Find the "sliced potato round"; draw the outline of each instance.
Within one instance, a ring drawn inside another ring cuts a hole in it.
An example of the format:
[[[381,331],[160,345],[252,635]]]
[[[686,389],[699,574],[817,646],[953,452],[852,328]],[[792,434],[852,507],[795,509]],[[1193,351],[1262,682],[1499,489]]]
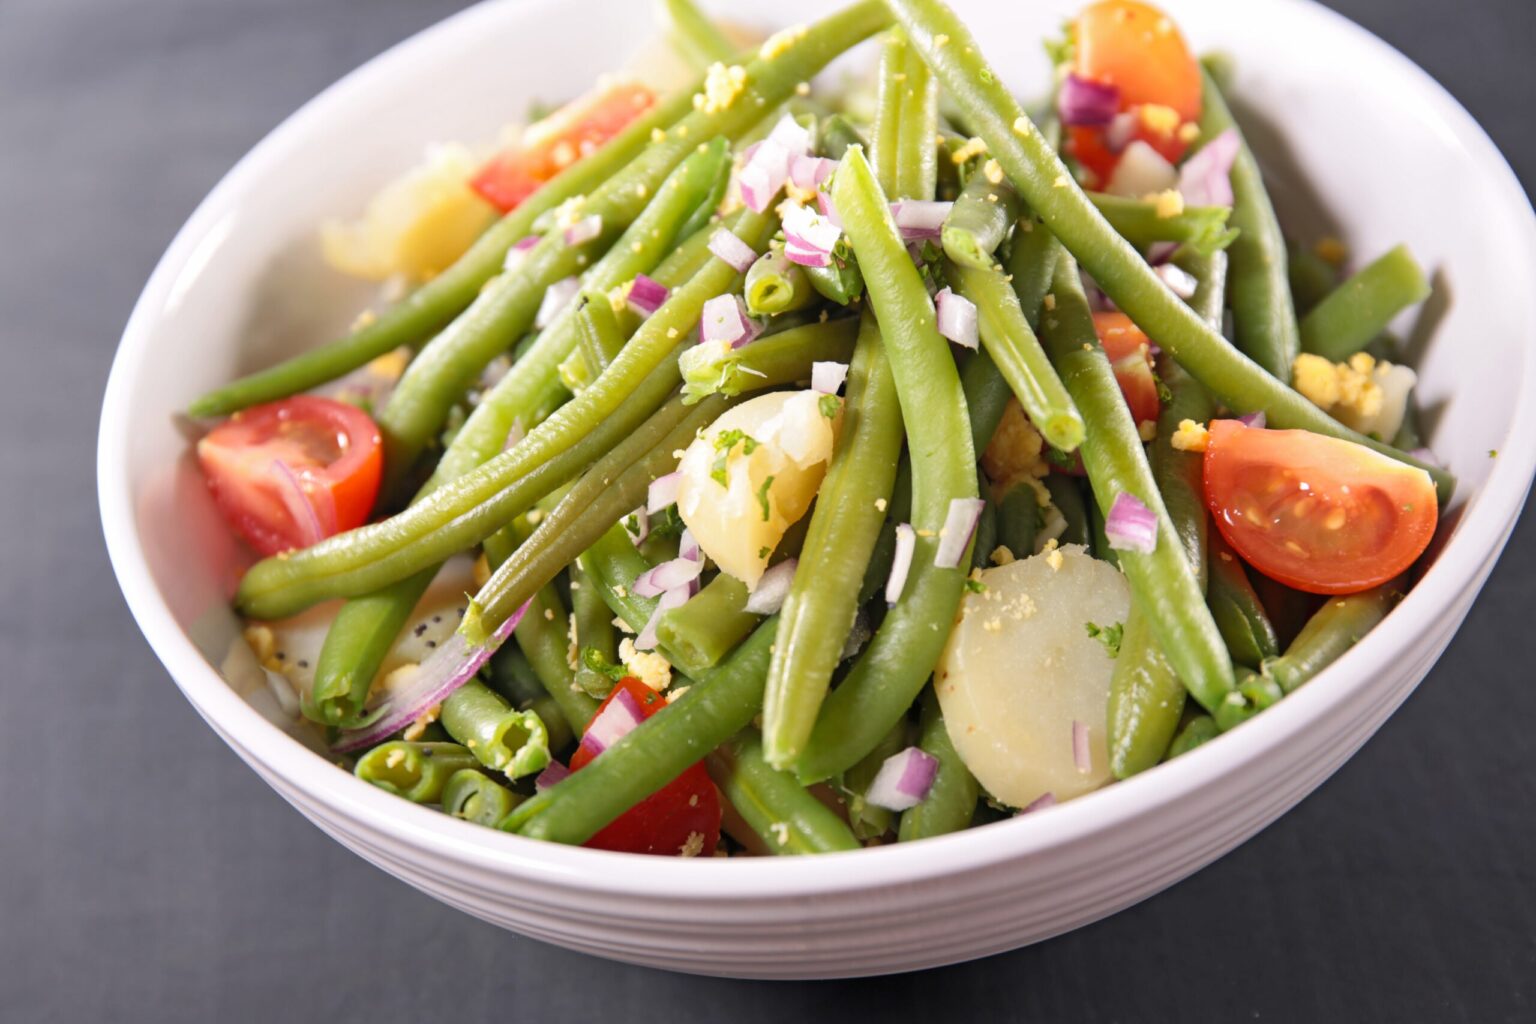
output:
[[[1125,621],[1131,599],[1125,577],[1108,563],[1094,559],[1081,546],[1071,545],[982,572],[983,592],[966,594],[957,623],[934,674],[937,691],[951,738],[964,763],[993,797],[1013,807],[1025,807],[1048,792],[1060,801],[1079,796],[1111,781],[1106,736],[1107,703],[1114,663],[1104,642],[1089,635],[1088,624],[1110,628]],[[1085,771],[1074,754],[1074,722],[1086,727],[1088,755]]]

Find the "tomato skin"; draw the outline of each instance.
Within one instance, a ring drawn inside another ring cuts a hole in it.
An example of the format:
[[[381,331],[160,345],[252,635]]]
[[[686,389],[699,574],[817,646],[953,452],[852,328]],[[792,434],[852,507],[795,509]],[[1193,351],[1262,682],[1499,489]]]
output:
[[[1084,9],[1076,19],[1074,72],[1080,77],[1115,86],[1120,91],[1122,111],[1144,104],[1159,104],[1173,108],[1184,122],[1198,120],[1202,109],[1202,79],[1200,68],[1178,28],[1160,9],[1138,0],[1102,0]]]
[[[1150,339],[1122,312],[1096,312],[1094,316],[1095,329],[1134,419],[1139,424],[1157,419],[1161,409],[1161,401],[1153,368]]]
[[[655,95],[645,86],[633,83],[619,83],[577,99],[529,128],[521,145],[511,147],[492,157],[470,181],[472,188],[501,211],[508,212],[570,164],[614,136],[655,103]]]
[[[704,836],[697,856],[713,856],[719,840],[721,816],[719,795],[703,764],[699,762],[691,766],[661,789],[638,803],[583,844],[587,848],[675,857],[695,833]],[[633,677],[623,677],[600,708],[599,712],[615,699],[620,690],[627,691],[638,703],[647,719],[667,706],[665,698]],[[579,747],[569,761],[572,772],[579,770],[596,757],[588,749]]]
[[[334,534],[359,527],[368,520],[378,493],[382,469],[382,446],[378,428],[361,408],[332,399],[303,395],[242,410],[209,432],[197,445],[198,460],[217,506],[235,531],[260,553],[268,556],[311,545]]]
[[[1304,431],[1252,429],[1232,420],[1212,421],[1203,466],[1206,499],[1217,526],[1229,545],[1260,573],[1296,589],[1317,594],[1352,594],[1384,583],[1407,571],[1429,545],[1439,520],[1435,487],[1428,474],[1354,443]]]

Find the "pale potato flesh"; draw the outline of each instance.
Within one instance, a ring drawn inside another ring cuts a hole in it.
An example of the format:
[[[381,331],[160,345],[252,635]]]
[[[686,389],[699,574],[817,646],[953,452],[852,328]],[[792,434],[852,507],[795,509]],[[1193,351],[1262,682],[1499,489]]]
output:
[[[963,761],[993,798],[1013,807],[1025,807],[1048,792],[1059,801],[1082,795],[1111,781],[1106,738],[1106,714],[1113,662],[1103,642],[1088,635],[1087,623],[1107,627],[1124,622],[1130,606],[1129,588],[1122,574],[1108,563],[1094,559],[1079,546],[1071,545],[982,572],[983,593],[966,593],[957,623],[934,674],[937,691],[951,738]],[[1090,770],[1080,771],[1073,755],[1073,721],[1088,727]]]

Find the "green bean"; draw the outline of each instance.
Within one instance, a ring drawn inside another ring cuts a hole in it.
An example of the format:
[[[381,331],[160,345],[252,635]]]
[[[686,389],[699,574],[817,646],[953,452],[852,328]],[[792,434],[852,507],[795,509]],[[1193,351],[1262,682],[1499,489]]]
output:
[[[598,591],[599,585],[579,567],[579,563],[573,562],[570,566],[572,617],[574,635],[572,643],[582,655],[589,649],[594,650],[608,663],[616,662],[618,643],[612,616]],[[584,658],[578,658],[578,665],[575,671],[575,684],[583,691],[596,698],[606,697],[612,688],[613,680],[605,674],[596,671],[586,664]]]
[[[1292,692],[1336,660],[1385,617],[1401,596],[1397,582],[1392,582],[1357,594],[1331,597],[1308,621],[1283,655],[1265,659],[1262,668],[1262,675],[1277,682],[1285,693]]]
[[[750,595],[745,584],[723,571],[684,604],[663,612],[657,624],[658,642],[670,652],[674,652],[689,665],[712,667],[721,661],[761,623],[763,616],[744,610]]]
[[[937,181],[937,149],[933,142],[937,129],[937,82],[917,52],[903,40],[901,50],[903,78],[898,88],[899,116],[898,136],[893,140],[899,148],[895,164],[894,190],[889,194],[900,198],[929,199],[934,198]],[[876,141],[877,148],[884,143]]]
[[[1202,146],[1229,129],[1239,135],[1240,147],[1230,173],[1234,201],[1230,224],[1240,233],[1229,247],[1230,269],[1227,293],[1234,317],[1235,340],[1238,348],[1282,383],[1290,380],[1291,366],[1300,350],[1300,334],[1290,290],[1286,244],[1257,162],[1210,71],[1205,72],[1203,106],[1200,124]]]
[[[701,70],[716,62],[729,62],[737,51],[714,22],[690,0],[665,0],[664,9],[672,30],[669,37],[682,56]]]
[[[264,559],[245,574],[236,602],[246,614],[260,618],[284,617],[325,598],[367,593],[468,548],[505,525],[535,498],[550,491],[630,432],[648,412],[656,395],[670,390],[676,379],[675,359],[684,335],[696,324],[705,301],[727,289],[740,275],[725,262],[713,258],[692,280],[680,287],[642,326],[600,378],[547,419],[519,443],[477,469],[443,485],[404,512],[384,522],[342,534],[284,558]],[[768,218],[750,213],[737,224],[743,236],[761,246],[769,228]],[[600,446],[593,439],[607,434]]]
[[[1064,474],[1052,473],[1042,481],[1050,494],[1052,504],[1068,524],[1058,539],[1060,544],[1078,544],[1086,547],[1090,542],[1090,527],[1083,493],[1075,479]]]
[[[611,363],[627,340],[627,333],[622,329],[616,314],[606,295],[588,293],[583,296],[575,314],[579,330],[580,351],[586,373],[583,382],[587,383]]]
[[[1119,552],[1111,546],[1105,531],[1106,527],[1105,517],[1095,502],[1089,501],[1087,507],[1091,540],[1090,549],[1095,558],[1109,563],[1116,568],[1120,568]]]
[[[983,569],[988,566],[991,553],[996,550],[998,543],[998,519],[996,502],[988,500],[983,505],[981,514],[978,520],[969,564],[972,569]]]
[[[764,706],[763,741],[769,762],[787,769],[806,744],[857,613],[860,589],[885,517],[903,437],[901,414],[879,327],[872,313],[864,312],[848,378],[842,431],[810,518],[803,562],[817,571],[796,575],[781,611],[780,637],[770,666]]]
[[[451,816],[486,826],[493,827],[521,802],[523,797],[502,786],[480,771],[473,769],[461,769],[450,776],[441,794],[442,809]]]
[[[1049,292],[1054,273],[1058,245],[1053,235],[1047,230],[1038,230],[1039,224],[1030,216],[1019,221],[1005,263],[1007,274],[1027,323],[1031,330],[1038,333],[1044,298]]]
[[[949,277],[961,294],[977,307],[980,339],[1032,422],[1051,445],[1067,453],[1076,449],[1082,440],[1084,429],[1082,420],[1028,322],[1015,292],[1001,270],[977,269],[950,262],[946,267]]]
[[[1023,210],[1017,193],[1003,177],[994,183],[985,173],[973,173],[962,189],[942,227],[941,238],[945,254],[954,264],[978,270],[989,270],[996,265],[994,255]]]
[[[549,763],[549,737],[543,721],[532,711],[516,711],[498,694],[480,681],[472,679],[443,700],[440,720],[451,737],[471,751],[480,763],[513,779],[540,771]]]
[[[846,361],[852,350],[857,321],[853,317],[824,322],[816,321],[764,337],[709,362],[683,366],[684,402],[691,402],[711,394],[733,397],[748,391],[809,380],[813,360]]]
[[[655,792],[746,727],[761,707],[762,689],[777,619],[770,618],[719,666],[694,677],[693,685],[583,768],[520,806],[499,827],[525,836],[570,844],[582,843],[642,799]]]
[[[868,146],[867,138],[846,118],[840,114],[834,114],[821,120],[819,133],[820,139],[819,152],[821,156],[835,160],[840,160],[847,148],[853,145]]]
[[[1258,596],[1255,592],[1241,564],[1222,539],[1218,536],[1211,539],[1210,580],[1208,604],[1230,654],[1236,664],[1256,669],[1264,659],[1279,654],[1279,642],[1274,628]]]
[[[1088,305],[1082,291],[1075,262],[1063,251],[1053,281],[1055,308],[1044,322],[1044,340],[1089,429],[1081,454],[1100,511],[1105,517],[1120,494],[1130,494],[1154,514],[1158,524],[1156,545],[1150,553],[1120,549],[1117,559],[1130,584],[1135,603],[1147,619],[1154,637],[1192,695],[1204,706],[1212,710],[1232,687],[1231,665],[1214,622],[1204,605],[1196,574],[1159,493],[1138,434],[1109,365],[1099,345]]]
[[[693,95],[703,87],[702,77],[641,116],[598,149],[567,167],[484,233],[458,261],[368,324],[347,336],[240,379],[197,399],[188,407],[191,417],[222,416],[249,406],[305,391],[338,377],[400,347],[423,342],[468,307],[488,281],[502,273],[506,255],[511,246],[531,233],[534,220],[568,200],[588,193],[615,176],[651,144],[651,133],[669,126],[690,113]]]
[[[881,48],[876,83],[875,117],[871,125],[869,154],[874,174],[882,189],[893,195],[898,187],[897,166],[901,151],[900,134],[908,43],[903,33],[893,30],[886,35]]]
[[[1422,446],[1422,440],[1420,432],[1420,415],[1411,393],[1405,406],[1403,420],[1396,435],[1392,439],[1392,445],[1404,450],[1412,450]]]
[[[841,818],[807,790],[790,774],[775,769],[764,759],[761,742],[753,730],[747,729],[724,747],[711,753],[706,760],[711,775],[726,799],[772,852],[779,855],[808,854],[861,849],[861,844]]]
[[[836,205],[867,280],[870,301],[879,321],[906,427],[913,473],[913,523],[919,530],[914,557],[901,600],[893,607],[843,683],[825,701],[810,740],[795,767],[802,779],[815,782],[847,769],[869,751],[913,703],[941,653],[948,631],[935,626],[951,621],[960,602],[965,569],[936,567],[937,534],[954,500],[977,497],[976,459],[961,383],[948,347],[936,330],[933,306],[891,220],[888,204],[861,150],[851,148],[841,163],[833,188]],[[969,544],[961,562],[968,567]]]
[[[1216,206],[1186,207],[1176,214],[1168,215],[1161,211],[1158,202],[1092,192],[1088,197],[1114,230],[1134,246],[1143,248],[1162,242],[1186,244],[1203,256],[1223,250],[1233,243],[1240,233],[1236,228],[1228,228],[1229,208]]]
[[[684,217],[698,206],[730,168],[730,150],[726,138],[718,136],[696,150],[621,191],[600,190],[582,208],[601,220],[601,230],[596,239],[577,245],[568,245],[563,232],[554,232],[529,251],[517,267],[487,285],[463,315],[424,347],[410,364],[376,419],[384,442],[386,495],[410,469],[440,429],[448,410],[485,366],[531,326],[548,287],[584,267],[593,253],[607,251],[590,276],[590,287],[601,292],[656,264],[671,245]],[[627,231],[618,245],[611,247],[616,233],[638,222],[648,208],[652,214],[638,231]],[[576,331],[571,336],[571,350],[575,349]],[[653,189],[657,198],[646,202]]]
[[[1115,660],[1108,705],[1108,727],[1110,766],[1115,778],[1124,779],[1153,766],[1161,760],[1177,729],[1186,701],[1186,692],[1176,673],[1154,638],[1146,618],[1134,604],[1125,619],[1119,651]]]
[[[392,741],[374,747],[359,757],[354,770],[355,777],[413,802],[425,804],[437,803],[450,776],[459,770],[476,767],[476,759],[468,749],[455,743]]]
[[[947,730],[937,698],[930,688],[923,697],[919,747],[939,761],[939,768],[926,797],[919,803],[901,814],[897,840],[904,842],[958,831],[969,826],[975,812],[980,795],[979,786],[956,751]]]
[[[1034,554],[1037,544],[1037,536],[1042,524],[1041,508],[1035,488],[1027,483],[1013,485],[1005,494],[999,505],[998,522],[998,542],[1017,559],[1027,558]]]
[[[523,652],[549,697],[555,702],[572,729],[579,734],[596,712],[599,702],[574,685],[574,673],[570,665],[566,610],[555,587],[546,585],[535,594],[527,611],[513,632],[519,649]]]
[[[1342,426],[1235,349],[1173,294],[1125,240],[1115,233],[1076,184],[1043,135],[1025,116],[999,75],[986,66],[972,35],[952,12],[935,0],[886,0],[889,7],[1026,202],[1043,219],[1116,304],[1227,407],[1238,413],[1266,412],[1270,427],[1307,430],[1353,441],[1429,472],[1437,485],[1441,502],[1447,502],[1455,486],[1452,476]],[[1296,348],[1283,342],[1274,344],[1275,354],[1288,357]],[[1253,320],[1245,306],[1234,306],[1238,321]],[[1282,279],[1284,272],[1283,244],[1275,258]],[[1251,224],[1237,223],[1245,238],[1254,234]],[[1247,179],[1243,195],[1251,198],[1254,181]],[[1270,360],[1288,370],[1290,362],[1277,358]]]
[[[1178,733],[1170,744],[1165,759],[1170,759],[1180,756],[1217,737],[1221,731],[1212,717],[1207,714],[1200,714],[1191,718]]]
[[[1298,316],[1304,317],[1340,285],[1340,274],[1336,266],[1309,250],[1292,248],[1288,256],[1288,278],[1294,303]]]
[[[826,267],[803,267],[803,271],[812,288],[819,294],[837,305],[846,306],[856,302],[864,290],[864,281],[857,261],[840,256],[835,249]]]
[[[526,708],[536,699],[546,695],[546,691],[525,655],[515,643],[508,643],[499,647],[490,660],[486,677],[487,683],[517,708]]]
[[[772,316],[804,308],[816,300],[817,294],[811,287],[802,268],[788,259],[782,248],[773,247],[750,266],[746,274],[744,296],[748,312],[755,316]]]
[[[1378,337],[1400,312],[1428,298],[1432,289],[1422,270],[1406,246],[1399,245],[1354,274],[1313,308],[1300,323],[1301,350],[1323,356],[1331,361],[1342,362]]]
[[[510,615],[612,526],[644,500],[651,481],[677,468],[677,453],[733,402],[720,396],[712,396],[690,408],[675,398],[588,470],[552,512],[542,518],[532,536],[503,563],[472,600],[459,630],[471,644],[483,644]]]
[[[842,773],[838,786],[844,797],[849,823],[855,836],[862,841],[879,838],[891,830],[896,823],[895,813],[888,809],[868,802],[866,798],[867,792],[885,761],[907,747],[908,722],[904,719],[896,722],[874,747],[855,764]]]
[[[1277,703],[1284,695],[1282,688],[1272,679],[1260,675],[1247,668],[1239,668],[1237,674],[1237,685],[1214,711],[1212,716],[1218,729],[1223,732],[1229,731]]]

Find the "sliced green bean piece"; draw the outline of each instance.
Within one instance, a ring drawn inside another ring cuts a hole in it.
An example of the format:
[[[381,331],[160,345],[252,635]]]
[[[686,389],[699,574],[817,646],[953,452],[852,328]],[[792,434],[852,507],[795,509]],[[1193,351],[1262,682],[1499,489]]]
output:
[[[821,120],[819,135],[820,139],[819,152],[821,156],[839,161],[849,146],[856,145],[868,147],[868,140],[847,118],[840,114],[834,114]]]
[[[1211,538],[1210,578],[1208,603],[1234,663],[1256,669],[1264,659],[1280,654],[1277,634],[1260,600],[1237,557],[1220,537]]]
[[[515,710],[498,694],[480,681],[472,679],[443,701],[440,720],[451,737],[471,751],[481,764],[514,779],[541,771],[550,761],[549,738],[544,722],[533,712]]]
[[[1338,268],[1312,251],[1292,247],[1288,256],[1288,277],[1297,314],[1303,318],[1325,298],[1337,288],[1341,280]]]
[[[599,584],[584,572],[578,562],[570,565],[572,614],[575,634],[573,643],[580,652],[594,650],[610,665],[617,660],[618,641],[611,614],[599,591]],[[575,684],[592,697],[605,698],[611,690],[614,682],[608,675],[593,670],[580,658],[575,674]]]
[[[1334,362],[1342,362],[1379,337],[1393,319],[1404,310],[1425,300],[1430,295],[1431,287],[1422,270],[1406,246],[1399,245],[1354,274],[1313,308],[1300,323],[1302,351],[1320,355]]]
[[[1266,659],[1262,667],[1263,676],[1277,682],[1286,694],[1292,692],[1336,660],[1382,620],[1401,597],[1398,585],[1394,582],[1352,595],[1330,597],[1320,610],[1313,615],[1282,656]]]
[[[684,604],[663,613],[656,626],[659,643],[670,652],[676,652],[690,665],[712,667],[720,662],[761,623],[763,617],[744,610],[750,595],[745,584],[723,571]]]
[[[757,260],[748,270],[745,281],[744,297],[749,314],[756,316],[772,316],[804,308],[817,300],[817,294],[806,278],[803,268],[789,260],[783,249],[776,246]]]
[[[1236,228],[1227,228],[1231,211],[1226,207],[1185,207],[1179,212],[1169,216],[1156,201],[1135,199],[1098,193],[1089,193],[1089,198],[1115,231],[1136,247],[1144,248],[1160,242],[1185,244],[1204,256],[1222,250],[1233,243],[1240,233]]]
[[[477,761],[470,751],[456,743],[391,741],[372,748],[358,759],[354,772],[357,777],[391,793],[416,803],[427,804],[437,803],[450,776],[459,770],[476,767]]]
[[[1133,605],[1126,619],[1112,678],[1108,710],[1108,729],[1111,769],[1116,778],[1123,779],[1153,766],[1161,760],[1175,733],[1186,701],[1186,691],[1173,667],[1158,646],[1145,616]]]
[[[962,189],[942,228],[941,238],[945,254],[954,264],[979,270],[988,270],[996,266],[995,253],[1022,212],[1022,203],[1013,187],[999,173],[996,183],[983,172],[973,173]]]
[[[980,795],[979,785],[966,767],[952,743],[936,697],[930,688],[923,698],[919,746],[925,752],[938,759],[939,768],[927,796],[918,804],[902,813],[897,840],[904,842],[958,831],[969,826],[974,815]]]
[[[1168,748],[1166,759],[1171,759],[1180,756],[1217,737],[1221,731],[1212,716],[1202,713],[1191,718],[1177,734]]]
[[[823,853],[859,849],[860,843],[840,817],[802,786],[791,774],[774,769],[763,758],[761,743],[753,730],[748,729],[727,745],[709,755],[706,761],[712,778],[743,819],[776,855]]]
[[[461,769],[450,776],[441,794],[441,804],[444,812],[455,817],[492,828],[525,798],[507,789],[482,772],[474,769]]]
[[[1027,483],[1013,485],[1005,494],[999,506],[998,521],[998,543],[1009,551],[1015,559],[1024,559],[1034,554],[1037,543],[1037,536],[1042,524],[1042,511],[1035,488]]]

